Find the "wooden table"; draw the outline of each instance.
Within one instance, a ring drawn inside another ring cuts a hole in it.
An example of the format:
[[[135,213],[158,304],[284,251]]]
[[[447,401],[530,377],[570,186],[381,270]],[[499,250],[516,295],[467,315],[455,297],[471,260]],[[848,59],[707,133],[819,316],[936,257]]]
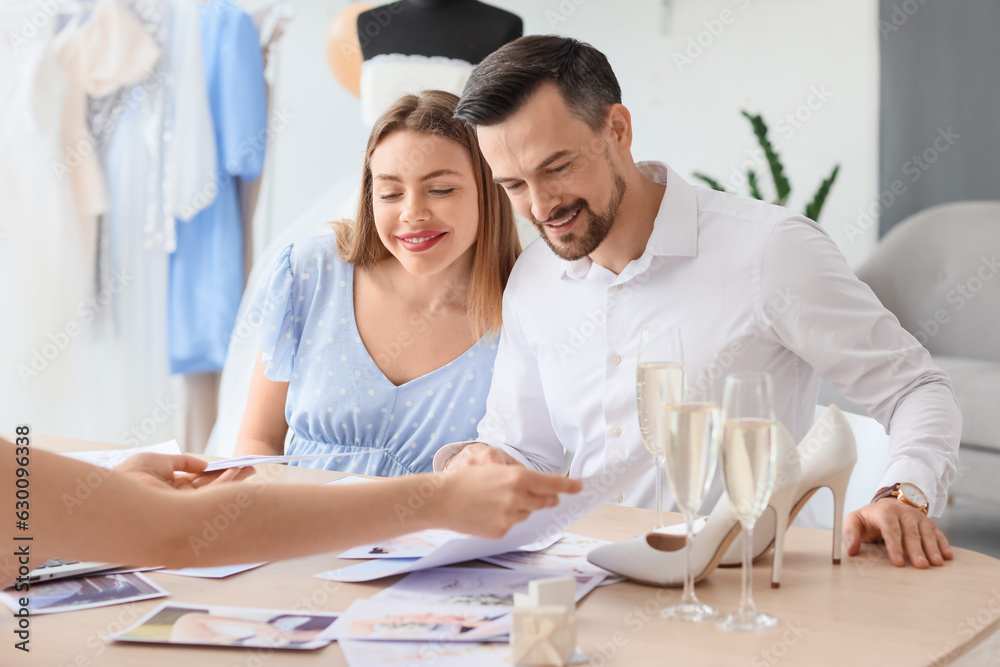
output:
[[[1000,561],[978,553],[956,548],[954,562],[927,571],[892,567],[880,546],[865,545],[860,555],[834,567],[830,562],[831,534],[826,531],[793,528],[788,531],[781,589],[769,588],[770,556],[755,566],[755,596],[758,607],[782,620],[778,628],[757,633],[727,633],[710,623],[686,624],[663,620],[656,611],[680,596],[676,589],[658,589],[627,583],[599,587],[578,606],[579,643],[590,653],[592,665],[693,665],[748,666],[796,665],[843,667],[847,665],[957,666],[1000,665]],[[101,638],[131,624],[165,601],[156,600],[32,618],[31,654],[13,650],[13,617],[0,611],[0,664],[57,667],[127,666],[132,667],[223,665],[227,666],[346,665],[337,644],[312,652],[273,652],[250,649],[203,648],[106,643]],[[355,599],[367,597],[400,578],[396,577],[365,584],[345,584],[317,579],[311,575],[348,564],[329,554],[271,564],[221,581],[147,573],[175,602],[342,612]],[[570,527],[573,533],[619,541],[639,533],[652,522],[651,511],[604,505]],[[698,586],[698,597],[726,612],[734,608],[739,598],[740,570],[719,569]],[[341,476],[337,473],[266,465],[259,473],[290,483],[317,483]],[[112,448],[107,444],[34,436],[34,444],[57,452]]]

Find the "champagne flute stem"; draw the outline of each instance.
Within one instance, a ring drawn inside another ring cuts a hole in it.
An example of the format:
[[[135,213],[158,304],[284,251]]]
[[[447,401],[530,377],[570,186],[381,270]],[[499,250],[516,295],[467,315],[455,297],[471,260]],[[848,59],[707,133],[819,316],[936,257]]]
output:
[[[691,512],[684,512],[687,531],[687,536],[685,550],[685,575],[682,602],[687,603],[696,603],[697,601],[694,592],[694,577],[691,565],[691,555],[693,546],[694,530],[694,514]]]
[[[739,614],[744,615],[752,613],[756,611],[752,593],[752,579],[753,535],[755,521],[751,521],[743,525],[744,539],[742,577],[742,589],[741,600],[739,608]]]
[[[656,504],[655,509],[655,529],[660,529],[664,527],[663,496],[663,484],[665,476],[665,456],[660,455],[655,457],[656,480],[655,485],[655,500]]]

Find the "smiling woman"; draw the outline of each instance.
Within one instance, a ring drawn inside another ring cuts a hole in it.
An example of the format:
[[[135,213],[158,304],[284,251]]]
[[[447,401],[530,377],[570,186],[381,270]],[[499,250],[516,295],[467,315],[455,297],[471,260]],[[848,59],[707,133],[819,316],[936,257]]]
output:
[[[334,233],[289,245],[279,256],[256,297],[262,313],[258,357],[236,454],[280,454],[289,426],[293,435],[288,454],[363,453],[354,456],[316,461],[313,465],[371,475],[390,476],[431,470],[433,453],[443,444],[473,437],[484,412],[501,321],[501,294],[520,249],[510,206],[481,154],[474,131],[453,116],[458,97],[438,90],[400,98],[374,125],[366,152],[357,220],[334,223]]]

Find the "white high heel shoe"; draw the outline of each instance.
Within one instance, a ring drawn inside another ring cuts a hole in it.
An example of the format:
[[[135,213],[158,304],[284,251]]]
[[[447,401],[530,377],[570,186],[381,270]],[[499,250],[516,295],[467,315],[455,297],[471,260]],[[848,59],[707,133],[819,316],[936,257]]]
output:
[[[829,406],[796,448],[785,426],[779,424],[777,442],[778,452],[775,488],[768,504],[776,518],[771,529],[762,520],[755,528],[756,545],[763,544],[762,554],[773,544],[775,551],[772,567],[772,587],[779,588],[785,535],[788,525],[818,488],[829,487],[834,497],[833,564],[839,564],[841,557],[841,537],[844,503],[848,482],[856,460],[856,444],[848,422],[837,406]],[[637,582],[657,586],[683,586],[685,536],[659,532],[652,532],[625,541],[596,548],[588,554],[588,560],[598,566]],[[692,543],[691,563],[695,582],[704,579],[721,563],[742,529],[732,512],[727,494],[723,494]]]

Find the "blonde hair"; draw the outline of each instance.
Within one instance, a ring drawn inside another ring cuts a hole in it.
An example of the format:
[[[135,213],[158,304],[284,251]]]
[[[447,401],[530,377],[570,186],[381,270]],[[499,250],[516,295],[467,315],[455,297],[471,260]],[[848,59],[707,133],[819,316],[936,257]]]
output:
[[[379,237],[375,225],[373,209],[373,180],[371,162],[374,151],[385,138],[396,131],[409,131],[448,139],[462,146],[469,154],[478,191],[480,225],[477,230],[468,297],[468,314],[471,326],[477,338],[487,333],[498,333],[502,320],[502,293],[514,263],[521,250],[509,200],[493,180],[492,171],[480,152],[475,130],[453,116],[459,97],[447,92],[433,90],[401,97],[382,114],[372,129],[365,154],[361,193],[355,222],[341,221],[334,224],[340,258],[368,269],[391,256]]]

